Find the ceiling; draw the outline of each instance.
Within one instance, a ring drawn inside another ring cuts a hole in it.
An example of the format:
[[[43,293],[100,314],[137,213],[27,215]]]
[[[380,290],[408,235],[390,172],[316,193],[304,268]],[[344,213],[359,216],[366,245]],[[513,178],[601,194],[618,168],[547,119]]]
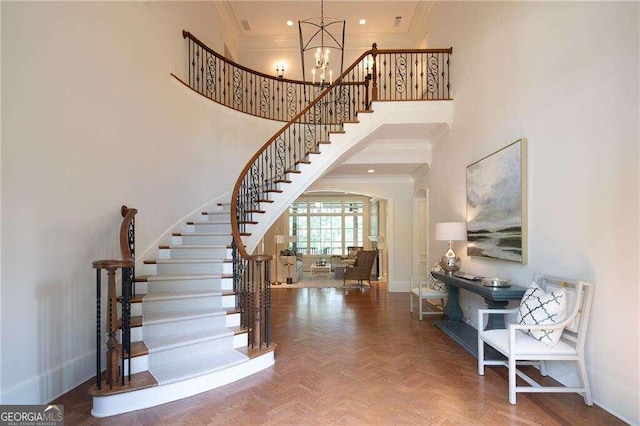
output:
[[[424,23],[433,0],[396,1],[364,0],[343,1],[335,0],[324,0],[324,17],[345,20],[345,46],[360,52],[369,48],[374,41],[386,48],[400,47],[413,48],[426,46]],[[321,0],[275,1],[255,1],[234,0],[223,2],[226,19],[238,37],[240,49],[245,52],[242,64],[259,69],[260,64],[250,62],[261,52],[279,50],[299,51],[299,38],[298,21],[321,16]],[[352,152],[341,164],[336,164],[323,176],[328,177],[410,177],[422,167],[431,163],[431,139],[440,127],[433,125],[383,126],[360,143],[356,152]],[[358,24],[361,19],[367,20],[364,25]],[[293,21],[293,26],[286,25],[288,20]]]
[[[383,37],[393,35],[408,35],[423,17],[424,12],[431,1],[421,0],[415,1],[391,1],[361,0],[349,1],[328,0],[324,2],[324,16],[346,21],[346,37],[350,38],[366,36],[376,36]],[[290,35],[297,40],[298,34],[297,21],[321,16],[321,0],[275,1],[252,1],[236,0],[228,3],[236,19],[237,28],[243,37],[253,37],[266,38],[278,35]],[[366,19],[366,24],[360,26],[359,19]],[[290,19],[295,24],[291,27],[285,23]],[[395,26],[396,17],[400,17],[399,24]],[[243,24],[243,20],[249,25],[248,30]]]

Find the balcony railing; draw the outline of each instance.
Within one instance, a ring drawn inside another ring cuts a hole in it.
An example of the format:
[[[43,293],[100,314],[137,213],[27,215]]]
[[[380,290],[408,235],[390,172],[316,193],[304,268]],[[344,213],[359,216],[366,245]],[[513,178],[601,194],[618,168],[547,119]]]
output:
[[[263,118],[287,122],[298,114],[322,87],[318,84],[314,84],[272,76],[251,70],[228,59],[209,48],[189,32],[183,30],[183,37],[187,39],[188,49],[188,83],[191,88],[216,102],[239,111]]]

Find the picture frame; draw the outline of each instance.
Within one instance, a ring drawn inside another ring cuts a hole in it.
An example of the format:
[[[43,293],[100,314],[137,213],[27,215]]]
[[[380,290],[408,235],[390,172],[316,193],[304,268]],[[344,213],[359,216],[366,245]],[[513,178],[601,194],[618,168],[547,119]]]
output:
[[[527,139],[521,138],[501,149],[467,166],[466,178],[467,228],[467,256],[513,261],[527,264],[527,203],[526,180],[527,164],[526,151]]]

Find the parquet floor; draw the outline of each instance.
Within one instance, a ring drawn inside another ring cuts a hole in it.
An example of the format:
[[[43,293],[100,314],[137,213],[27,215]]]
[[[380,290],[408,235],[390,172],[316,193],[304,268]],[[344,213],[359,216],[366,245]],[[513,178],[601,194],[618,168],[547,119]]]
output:
[[[478,376],[475,359],[447,337],[427,319],[421,321],[408,313],[408,293],[387,293],[385,283],[373,283],[372,289],[348,290],[330,288],[282,289],[273,292],[272,315],[272,336],[277,345],[275,366],[239,382],[183,400],[144,410],[103,419],[96,419],[90,416],[91,400],[87,393],[90,382],[80,386],[55,402],[64,404],[66,424],[151,425],[258,424],[324,425],[328,424],[411,425],[612,425],[623,423],[597,406],[586,407],[581,397],[575,394],[519,394],[516,407],[508,404],[506,368],[490,368],[484,377]]]

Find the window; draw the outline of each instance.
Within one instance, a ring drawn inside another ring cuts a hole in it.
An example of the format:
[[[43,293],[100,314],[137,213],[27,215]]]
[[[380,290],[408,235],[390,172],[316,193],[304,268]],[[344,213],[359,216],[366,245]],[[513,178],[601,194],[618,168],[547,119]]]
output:
[[[364,202],[360,201],[299,201],[292,204],[289,210],[289,235],[298,237],[297,249],[300,253],[315,255],[347,255],[347,246],[363,246],[364,226]]]

